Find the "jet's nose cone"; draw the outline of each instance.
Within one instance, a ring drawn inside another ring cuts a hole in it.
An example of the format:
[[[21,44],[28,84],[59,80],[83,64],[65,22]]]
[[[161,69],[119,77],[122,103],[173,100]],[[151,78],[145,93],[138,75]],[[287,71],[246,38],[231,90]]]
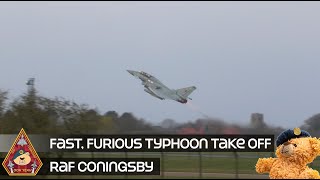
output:
[[[126,70],[132,75],[134,75],[134,71],[130,70]]]

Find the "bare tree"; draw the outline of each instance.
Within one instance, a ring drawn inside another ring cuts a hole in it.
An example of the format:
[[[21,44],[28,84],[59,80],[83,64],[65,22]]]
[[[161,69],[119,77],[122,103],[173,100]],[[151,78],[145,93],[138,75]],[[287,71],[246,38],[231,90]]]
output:
[[[305,120],[303,126],[302,124],[301,129],[308,131],[312,136],[316,136],[319,137],[320,135],[319,128],[320,130],[320,113],[316,114]]]

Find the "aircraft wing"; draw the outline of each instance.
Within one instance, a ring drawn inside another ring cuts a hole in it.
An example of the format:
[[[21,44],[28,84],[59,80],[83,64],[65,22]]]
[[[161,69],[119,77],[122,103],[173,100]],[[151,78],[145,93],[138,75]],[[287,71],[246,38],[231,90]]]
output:
[[[148,88],[147,88],[143,90],[153,96],[162,100],[163,100],[165,99],[157,95]]]

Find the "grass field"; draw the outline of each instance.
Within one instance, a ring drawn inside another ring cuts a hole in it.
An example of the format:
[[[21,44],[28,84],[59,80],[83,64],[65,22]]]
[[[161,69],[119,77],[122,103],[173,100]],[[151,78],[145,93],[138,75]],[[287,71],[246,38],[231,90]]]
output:
[[[202,153],[202,172],[207,173],[236,173],[238,168],[238,173],[249,174],[255,174],[255,165],[257,161],[258,157],[267,157],[271,156],[271,153],[238,153],[239,158],[237,163],[233,153]],[[199,172],[200,163],[199,158],[199,153],[191,153],[164,153],[163,158],[164,165],[161,167],[164,167],[163,171],[168,172]],[[133,158],[133,157],[137,158],[146,157],[161,158],[161,153],[128,153],[127,156]],[[125,157],[125,153],[94,153],[94,158],[104,158],[121,157]],[[89,153],[78,153],[76,156],[80,158],[91,158],[92,155]],[[75,154],[65,154],[65,157],[75,157]]]

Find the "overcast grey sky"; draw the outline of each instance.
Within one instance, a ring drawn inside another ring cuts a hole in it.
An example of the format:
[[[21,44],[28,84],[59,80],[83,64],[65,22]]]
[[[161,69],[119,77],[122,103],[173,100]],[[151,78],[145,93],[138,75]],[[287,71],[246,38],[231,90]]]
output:
[[[155,76],[170,88],[180,88],[195,85],[198,89],[191,94],[193,104],[210,116],[224,119],[229,122],[248,123],[252,112],[264,113],[266,123],[286,127],[294,127],[302,124],[305,119],[319,112],[320,86],[319,82],[320,72],[320,2],[0,2],[0,82],[1,88],[10,92],[12,98],[26,91],[25,81],[30,77],[36,77],[36,87],[41,95],[52,97],[59,96],[98,108],[101,113],[111,110],[121,113],[132,112],[136,117],[157,123],[169,117],[180,122],[194,120],[203,116],[200,113],[192,110],[185,105],[169,100],[161,101],[144,92],[140,81],[131,76],[125,69],[142,70]]]

